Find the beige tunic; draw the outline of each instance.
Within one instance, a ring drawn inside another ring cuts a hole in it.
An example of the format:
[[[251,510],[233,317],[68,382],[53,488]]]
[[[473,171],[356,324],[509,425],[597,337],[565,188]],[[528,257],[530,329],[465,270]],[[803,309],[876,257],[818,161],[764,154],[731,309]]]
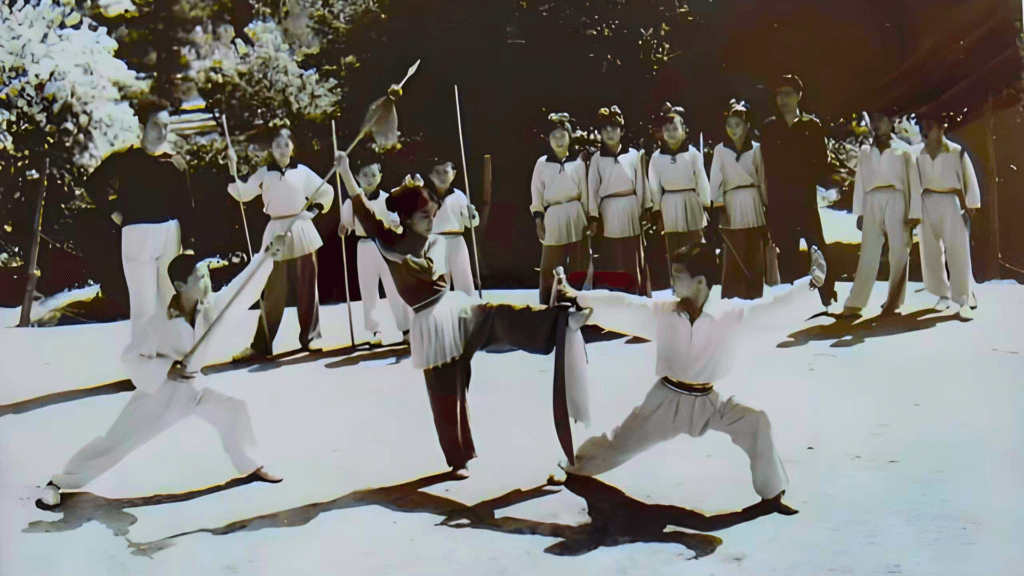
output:
[[[700,153],[694,147],[690,146],[686,149],[673,154],[665,149],[655,152],[650,162],[648,173],[649,186],[654,210],[661,211],[665,232],[683,232],[701,230],[706,224],[706,216],[703,208],[710,206],[709,182]]]
[[[584,236],[587,224],[586,216],[589,200],[586,166],[584,162],[573,156],[569,156],[562,160],[553,155],[547,155],[540,158],[535,165],[531,186],[532,201],[530,209],[535,218],[543,216],[545,229],[544,245],[556,246],[579,242]]]
[[[640,218],[641,211],[654,208],[646,183],[646,176],[643,172],[643,152],[634,149],[620,150],[617,156],[603,151],[592,158],[588,178],[588,188],[589,194],[588,217],[601,219],[604,227],[604,236],[611,238],[623,238],[636,236],[641,233]],[[633,192],[629,195],[619,195],[624,192]]]
[[[759,143],[750,143],[738,154],[734,147],[720,144],[714,150],[710,179],[711,199],[716,206],[725,206],[728,222],[722,228],[743,229],[766,225],[765,208],[767,201],[763,162]]]

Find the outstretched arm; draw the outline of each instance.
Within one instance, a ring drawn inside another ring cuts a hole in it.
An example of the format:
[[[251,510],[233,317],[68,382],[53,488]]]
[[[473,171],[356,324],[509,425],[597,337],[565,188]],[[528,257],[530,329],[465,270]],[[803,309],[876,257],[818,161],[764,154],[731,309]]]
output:
[[[653,340],[656,333],[656,307],[670,305],[672,302],[662,301],[603,290],[581,291],[576,297],[580,306],[594,310],[589,323],[598,325],[607,330]]]
[[[743,322],[757,322],[770,315],[789,309],[794,309],[806,299],[809,303],[818,302],[819,296],[809,289],[810,283],[810,277],[805,277],[793,283],[792,287],[780,287],[782,290],[772,289],[773,294],[754,301],[742,301],[750,304],[741,303],[737,305],[742,311]]]
[[[349,166],[348,157],[344,156],[341,160],[341,165],[338,170],[341,175],[344,185],[349,194],[353,213],[360,223],[368,236],[378,241],[385,246],[392,247],[401,239],[401,235],[389,227],[387,222],[380,219],[369,204],[361,187],[357,184]],[[339,153],[339,158],[342,157],[344,153]]]
[[[266,167],[259,169],[254,173],[245,181],[238,179],[234,182],[228,184],[228,191],[231,196],[242,202],[248,202],[260,194],[262,190],[261,184],[266,173]]]

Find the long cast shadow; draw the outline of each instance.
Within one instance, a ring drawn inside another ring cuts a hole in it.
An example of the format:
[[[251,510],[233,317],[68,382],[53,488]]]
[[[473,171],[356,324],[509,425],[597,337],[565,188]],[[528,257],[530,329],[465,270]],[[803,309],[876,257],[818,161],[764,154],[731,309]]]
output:
[[[790,348],[802,346],[814,341],[834,341],[830,347],[839,348],[852,347],[863,343],[870,339],[909,333],[930,329],[940,324],[953,321],[966,321],[957,316],[939,312],[933,309],[925,309],[906,314],[880,315],[864,319],[859,316],[843,317],[829,313],[820,313],[811,318],[826,316],[836,320],[830,324],[809,327],[788,335],[789,340],[779,343],[777,348]]]
[[[723,543],[720,538],[706,534],[664,530],[669,526],[707,531],[720,530],[773,513],[760,503],[737,512],[709,515],[674,506],[646,504],[630,497],[621,491],[598,480],[570,475],[564,483],[565,488],[587,501],[591,522],[578,526],[512,517],[496,517],[495,511],[557,493],[558,489],[546,484],[525,490],[516,489],[495,498],[471,505],[422,490],[453,478],[449,472],[392,486],[356,491],[327,502],[321,502],[232,522],[221,527],[199,529],[144,543],[128,542],[133,555],[152,557],[156,553],[173,545],[176,540],[190,535],[204,533],[220,536],[236,533],[306,525],[323,513],[366,506],[379,506],[396,512],[437,515],[443,518],[438,525],[459,529],[482,529],[501,533],[559,538],[558,542],[546,548],[545,552],[556,555],[579,556],[600,548],[637,543],[670,543],[682,545],[694,552],[694,559],[712,554]]]
[[[75,530],[90,522],[96,521],[111,530],[115,536],[124,536],[128,534],[129,528],[137,522],[137,517],[125,511],[125,509],[160,505],[187,501],[252,483],[258,480],[254,473],[218,485],[196,490],[172,494],[161,494],[142,497],[110,499],[87,492],[63,492],[60,506],[56,511],[63,515],[58,521],[32,521],[22,532],[27,533],[44,533],[65,532]]]
[[[86,388],[59,392],[10,404],[0,405],[0,417],[13,414],[21,414],[51,406],[83,399],[94,397],[134,391],[135,387],[129,379],[125,379]]]

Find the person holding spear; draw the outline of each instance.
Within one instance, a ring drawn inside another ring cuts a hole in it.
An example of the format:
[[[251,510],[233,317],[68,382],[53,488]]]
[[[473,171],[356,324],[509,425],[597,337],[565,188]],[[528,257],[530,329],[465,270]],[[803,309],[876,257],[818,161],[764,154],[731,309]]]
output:
[[[428,175],[427,184],[440,200],[440,205],[435,216],[432,233],[442,236],[446,242],[446,273],[455,289],[472,296],[475,291],[473,273],[468,247],[464,237],[465,228],[475,228],[480,222],[478,213],[464,192],[452,186],[456,175],[454,162],[435,156],[429,159],[425,166]]]
[[[378,301],[378,284],[383,283],[385,294],[397,327],[403,333],[403,340],[408,341],[411,311],[398,294],[394,281],[384,259],[354,213],[352,199],[343,201],[338,232],[342,238],[353,232],[358,238],[356,262],[365,328],[377,338],[380,332],[380,325],[374,314]],[[401,226],[398,215],[387,208],[389,194],[379,189],[382,176],[381,166],[378,159],[367,153],[350,164],[357,170],[355,178],[376,216],[396,231]]]
[[[759,143],[753,141],[750,129],[752,124],[751,112],[746,102],[733,99],[725,114],[726,140],[714,148],[710,179],[711,196],[715,209],[719,210],[719,228],[725,244],[722,271],[722,298],[758,299],[762,297],[765,280],[765,243],[767,239],[767,222],[765,212],[767,201],[764,166]]]
[[[261,318],[251,345],[234,357],[235,361],[248,361],[273,355],[273,342],[277,333],[289,292],[296,295],[300,330],[299,341],[302,351],[313,351],[311,343],[320,337],[316,250],[322,246],[322,241],[312,221],[314,216],[329,209],[333,202],[334,190],[309,168],[292,160],[294,146],[289,128],[279,128],[274,134],[272,148],[273,162],[257,171],[246,181],[239,181],[228,185],[228,191],[237,201],[246,202],[262,194],[265,212],[272,218],[264,232],[263,247],[278,234],[286,231],[293,218],[299,219],[292,228],[284,249],[274,263],[273,270],[266,284],[261,307]],[[227,158],[230,170],[236,174],[237,158],[233,149],[229,148]]]

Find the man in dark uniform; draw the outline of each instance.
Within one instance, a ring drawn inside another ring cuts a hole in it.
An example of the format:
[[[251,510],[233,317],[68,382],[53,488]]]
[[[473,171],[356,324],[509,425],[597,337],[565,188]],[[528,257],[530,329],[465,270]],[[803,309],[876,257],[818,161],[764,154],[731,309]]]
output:
[[[776,85],[775,101],[780,114],[767,120],[762,129],[761,149],[764,161],[768,204],[767,209],[768,225],[772,240],[779,250],[779,269],[781,282],[791,283],[807,273],[807,260],[800,252],[800,239],[804,239],[809,248],[816,245],[828,262],[829,256],[822,230],[817,204],[817,185],[829,183],[828,158],[824,130],[817,119],[802,112],[798,106],[805,88],[799,78],[793,75],[784,75]],[[834,267],[830,267],[823,285],[818,289],[822,302],[826,307],[837,299],[835,290]]]

